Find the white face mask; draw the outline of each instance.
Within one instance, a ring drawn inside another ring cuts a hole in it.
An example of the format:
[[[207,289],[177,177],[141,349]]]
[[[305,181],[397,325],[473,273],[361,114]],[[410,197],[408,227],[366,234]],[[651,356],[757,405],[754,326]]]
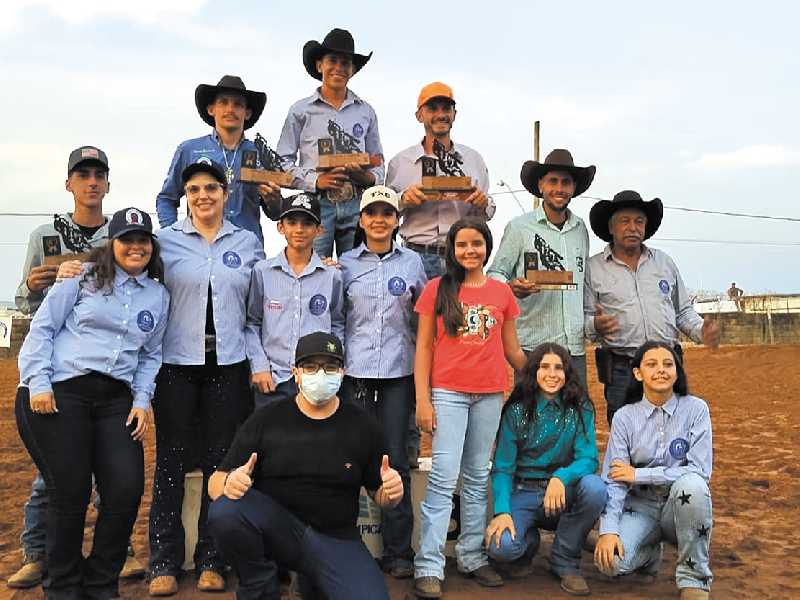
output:
[[[301,373],[300,378],[300,389],[303,395],[309,402],[315,406],[320,406],[324,404],[337,394],[341,385],[343,373],[327,374],[322,368],[315,373],[311,374]]]

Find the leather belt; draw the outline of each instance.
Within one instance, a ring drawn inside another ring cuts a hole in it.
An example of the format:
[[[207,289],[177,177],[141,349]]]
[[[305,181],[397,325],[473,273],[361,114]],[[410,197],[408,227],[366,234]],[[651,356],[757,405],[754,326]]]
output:
[[[429,245],[417,244],[406,241],[404,245],[408,248],[418,253],[437,255],[437,256],[444,257],[446,254],[446,248],[447,247],[433,244]]]

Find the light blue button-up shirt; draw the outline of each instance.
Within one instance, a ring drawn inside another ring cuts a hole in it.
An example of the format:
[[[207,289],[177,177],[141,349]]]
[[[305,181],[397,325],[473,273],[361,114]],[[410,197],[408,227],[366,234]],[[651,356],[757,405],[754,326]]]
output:
[[[346,369],[348,375],[360,378],[395,378],[410,375],[413,371],[415,343],[411,325],[414,305],[427,281],[421,259],[417,253],[395,244],[390,252],[382,257],[372,252],[363,244],[344,254],[340,261],[344,281]]]
[[[487,275],[504,282],[526,277],[524,253],[531,252],[538,255],[539,269],[556,270],[559,265],[565,270],[573,272],[573,281],[577,286],[577,290],[553,291],[541,291],[524,298],[517,298],[521,313],[516,322],[520,344],[526,350],[531,351],[541,343],[550,342],[565,346],[573,356],[584,356],[584,276],[589,250],[588,232],[581,218],[570,211],[562,229],[558,228],[548,220],[544,209],[540,206],[533,211],[517,217],[508,223]]]
[[[632,270],[625,263],[614,257],[610,243],[604,250],[589,259],[584,288],[584,319],[586,336],[601,340],[602,345],[613,349],[620,354],[632,356],[637,348],[647,341],[659,341],[672,345],[678,342],[680,331],[698,343],[702,343],[703,320],[694,309],[677,267],[671,258],[663,251],[645,246],[639,260],[636,270]],[[595,330],[594,321],[597,306],[601,306],[605,314],[616,316],[620,330],[607,337],[600,337]]]
[[[252,373],[270,371],[275,385],[290,379],[298,339],[304,335],[317,331],[329,332],[344,340],[344,325],[342,275],[338,269],[324,265],[316,253],[312,253],[310,261],[301,274],[296,275],[289,265],[284,250],[272,258],[258,263],[253,267],[251,289],[248,304],[247,329],[247,351]]]
[[[172,297],[169,321],[163,344],[164,363],[180,365],[205,365],[205,329],[208,289],[210,284],[216,337],[216,352],[218,364],[227,365],[238,363],[246,359],[245,342],[246,309],[252,269],[255,263],[265,257],[261,242],[254,234],[225,220],[211,245],[196,229],[189,217],[158,232],[165,272],[165,283]]]
[[[230,165],[234,173],[234,180],[228,187],[229,195],[225,205],[225,218],[235,225],[253,232],[263,244],[263,234],[260,224],[260,215],[261,211],[273,218],[274,214],[269,213],[258,193],[257,185],[242,183],[239,179],[243,151],[256,150],[256,145],[250,140],[243,137],[237,148],[232,150],[224,149],[214,129],[210,134],[182,142],[176,150],[161,190],[156,199],[156,209],[160,226],[165,228],[177,222],[177,211],[183,191],[182,173],[185,167],[204,157],[225,168]]]
[[[345,100],[338,110],[323,99],[318,88],[311,96],[301,99],[291,106],[286,119],[275,151],[281,156],[285,169],[295,175],[292,187],[312,193],[316,192],[317,167],[319,163],[318,139],[332,137],[328,130],[328,121],[333,121],[356,140],[360,152],[366,152],[372,155],[383,155],[379,134],[377,117],[373,108],[348,88]],[[369,169],[375,177],[376,186],[383,183],[385,173],[383,164]],[[355,186],[358,197],[362,191]]]
[[[619,523],[627,493],[638,493],[643,485],[669,486],[686,473],[696,473],[708,482],[711,476],[713,459],[711,422],[708,406],[703,400],[694,396],[674,396],[661,407],[656,407],[645,398],[634,404],[625,405],[615,413],[601,474],[608,487],[608,501],[600,522],[599,533],[619,533]],[[613,481],[608,477],[611,462],[616,459],[635,467],[635,482],[631,485]]]
[[[155,387],[155,377],[161,365],[162,343],[170,302],[169,294],[163,285],[148,277],[146,273],[133,277],[118,268],[111,288],[95,289],[91,279],[85,282],[84,275],[59,281],[51,288],[32,321],[30,330],[22,346],[18,359],[21,383],[29,388],[31,395],[52,391],[52,384],[94,372],[100,373],[124,382],[131,387],[134,407],[148,409]]]

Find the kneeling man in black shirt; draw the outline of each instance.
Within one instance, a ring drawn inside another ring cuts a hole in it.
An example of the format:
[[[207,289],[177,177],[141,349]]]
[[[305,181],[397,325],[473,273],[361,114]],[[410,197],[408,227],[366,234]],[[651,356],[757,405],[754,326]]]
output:
[[[270,562],[275,561],[303,575],[326,600],[389,600],[388,592],[380,570],[362,542],[356,528],[361,485],[383,510],[394,508],[405,493],[399,474],[390,467],[376,423],[352,403],[340,403],[337,393],[343,376],[343,349],[338,337],[318,331],[300,338],[296,346],[294,376],[300,391],[294,400],[281,401],[257,410],[241,427],[219,469],[209,478],[208,491],[213,503],[209,510],[209,527],[222,554],[231,561],[239,577],[237,600],[279,600],[279,583]]]

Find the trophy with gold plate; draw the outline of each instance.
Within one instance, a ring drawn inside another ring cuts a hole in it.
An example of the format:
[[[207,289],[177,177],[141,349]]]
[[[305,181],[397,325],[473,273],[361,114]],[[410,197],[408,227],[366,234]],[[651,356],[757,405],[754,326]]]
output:
[[[470,177],[465,175],[461,167],[464,158],[454,149],[448,150],[437,140],[433,141],[433,150],[436,157],[422,157],[421,162],[422,167],[421,190],[428,201],[447,200],[466,200],[476,189]]]
[[[536,284],[538,289],[543,290],[558,291],[577,290],[577,285],[573,280],[573,272],[566,270],[563,265],[563,257],[548,245],[540,235],[536,234],[534,240],[535,252],[524,252],[525,279],[529,282]]]
[[[382,163],[382,157],[378,155],[371,155],[360,150],[358,138],[348,133],[333,120],[329,120],[328,127],[329,138],[320,138],[317,143],[319,156],[318,171],[326,171],[352,164],[356,164],[365,169],[378,166]],[[326,195],[331,202],[342,202],[352,199],[355,194],[352,182],[348,180],[338,189],[327,190]]]
[[[293,180],[293,174],[284,171],[280,157],[267,143],[261,135],[257,133],[254,142],[257,150],[247,150],[242,152],[242,161],[239,178],[241,182],[256,184],[273,183],[283,187],[289,187]]]

